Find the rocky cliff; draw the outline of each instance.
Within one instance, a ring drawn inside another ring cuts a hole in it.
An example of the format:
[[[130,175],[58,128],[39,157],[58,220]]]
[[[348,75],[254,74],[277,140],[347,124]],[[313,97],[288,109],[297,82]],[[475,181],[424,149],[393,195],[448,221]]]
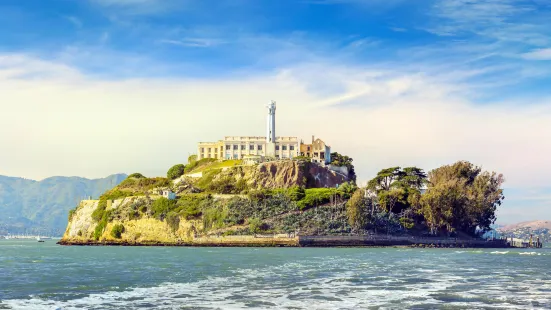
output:
[[[204,167],[200,178],[184,177],[174,181],[163,178],[146,178],[140,175],[130,176],[119,185],[103,194],[99,200],[85,200],[74,210],[70,212],[68,225],[60,244],[67,244],[212,245],[297,245],[297,232],[320,233],[326,232],[345,233],[351,229],[346,220],[344,204],[356,187],[346,182],[348,177],[313,163],[287,160],[260,164],[254,166],[208,167]],[[158,195],[167,188],[177,194],[176,199],[170,200]],[[337,183],[343,185],[336,190]]]

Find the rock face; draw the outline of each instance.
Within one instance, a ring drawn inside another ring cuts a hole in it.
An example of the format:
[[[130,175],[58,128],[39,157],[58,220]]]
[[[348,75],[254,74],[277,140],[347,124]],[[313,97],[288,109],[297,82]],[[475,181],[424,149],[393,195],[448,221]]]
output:
[[[98,206],[99,200],[87,200],[81,202],[70,218],[64,235],[59,243],[65,245],[177,245],[200,246],[298,246],[298,237],[283,235],[275,235],[267,237],[245,236],[237,236],[203,235],[199,233],[203,228],[203,222],[199,220],[187,220],[180,216],[178,228],[174,230],[164,221],[148,216],[143,216],[138,219],[117,218],[108,221],[98,240],[94,239],[94,232],[98,224],[92,218],[92,214]],[[124,208],[140,200],[149,199],[145,197],[128,197],[122,199],[118,199],[109,204],[107,211],[119,208]],[[118,239],[112,236],[111,231],[115,225],[124,225],[124,231]]]
[[[308,188],[313,188],[334,187],[339,184],[349,181],[349,177],[314,163],[286,160],[288,161],[278,161],[262,163],[256,166],[235,167],[229,168],[219,173],[218,178],[232,177],[237,180],[244,179],[249,187],[259,189],[267,188],[271,189],[280,188],[288,188],[294,186],[300,186]]]

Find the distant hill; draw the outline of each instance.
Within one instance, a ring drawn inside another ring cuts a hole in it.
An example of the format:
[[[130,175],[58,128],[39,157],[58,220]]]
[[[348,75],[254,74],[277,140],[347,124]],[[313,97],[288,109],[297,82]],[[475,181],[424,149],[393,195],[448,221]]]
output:
[[[526,228],[530,228],[533,230],[544,229],[546,228],[551,230],[551,220],[536,220],[534,221],[528,221],[504,226],[500,228],[500,230],[507,231],[514,231],[520,229]]]
[[[96,198],[107,190],[117,185],[128,176],[124,174],[116,174],[100,179],[89,179],[78,177],[52,177],[39,181],[14,177],[0,176],[0,234],[11,233],[38,233],[60,235],[64,232],[67,222],[68,211],[76,206],[80,200],[89,196]]]

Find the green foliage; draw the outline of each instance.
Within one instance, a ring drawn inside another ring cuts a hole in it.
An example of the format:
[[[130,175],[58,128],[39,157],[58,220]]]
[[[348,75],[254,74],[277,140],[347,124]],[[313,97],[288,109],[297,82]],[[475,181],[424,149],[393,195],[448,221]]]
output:
[[[180,221],[180,217],[178,213],[172,211],[168,213],[166,219],[167,224],[173,232],[176,232],[178,230]]]
[[[353,164],[352,165],[353,159],[347,156],[334,152],[335,153],[331,153],[331,161],[330,163],[335,166],[343,166],[348,168],[349,174],[349,179],[353,181],[355,184],[356,178],[356,176]]]
[[[208,208],[203,211],[203,226],[205,230],[216,229],[224,227],[224,222],[228,216],[228,209],[222,206],[214,206],[209,208]]]
[[[101,218],[95,228],[94,233],[94,238],[95,240],[99,240],[104,231],[108,221],[110,220],[111,212],[107,211],[106,212],[104,207],[101,213],[102,214]]]
[[[285,195],[292,201],[299,201],[303,199],[306,195],[305,190],[303,187],[296,186],[292,186],[286,190]]]
[[[110,233],[113,238],[120,239],[122,234],[123,232],[124,234],[125,229],[123,225],[124,224],[114,224],[112,228]]]
[[[422,169],[415,167],[409,167],[402,169],[399,167],[390,167],[380,171],[377,176],[368,182],[368,189],[377,196],[377,203],[381,210],[388,213],[400,213],[413,208],[417,208],[417,202],[420,191],[426,183],[426,175]]]
[[[195,155],[191,155],[189,156],[187,161],[188,165],[190,164],[194,164],[197,160],[197,155],[193,154]]]
[[[121,190],[116,187],[106,192],[102,195],[100,196],[100,200],[114,200],[127,197],[135,195],[134,194],[134,193],[130,191],[125,191]]]
[[[302,161],[311,162],[312,159],[306,156],[297,156],[292,158],[294,159],[292,160],[298,161]]]
[[[249,229],[250,233],[255,234],[260,232],[261,230],[262,222],[260,219],[256,218],[253,218],[249,219]]]
[[[196,169],[209,164],[216,161],[216,159],[210,158],[204,158],[200,160],[192,160],[190,163],[188,157],[188,165],[185,166],[185,173],[189,173]]]
[[[152,208],[153,216],[158,219],[164,219],[166,215],[176,207],[176,201],[174,200],[170,200],[164,197],[159,198],[153,201]]]
[[[332,197],[340,196],[340,192],[336,189],[332,188],[312,188],[310,189],[306,189],[304,198],[297,202],[297,206],[302,210],[309,207],[312,207],[328,203],[330,202]]]
[[[72,218],[76,212],[77,207],[76,207],[73,209],[69,210],[68,220],[71,221]]]
[[[185,166],[182,164],[177,164],[173,166],[167,171],[167,178],[173,180],[183,175],[184,174]]]
[[[351,227],[357,230],[365,229],[368,223],[368,215],[371,208],[372,204],[371,200],[365,197],[365,189],[357,189],[353,194],[351,198],[347,201],[346,205],[346,209],[348,221]]]
[[[177,202],[177,207],[176,211],[180,213],[186,220],[197,218],[202,214],[202,209],[207,207],[211,199],[211,195],[199,193],[201,194],[192,194],[182,195]]]
[[[99,222],[104,217],[105,211],[107,207],[107,201],[103,199],[100,199],[96,208],[93,212],[91,216],[94,221]]]
[[[142,179],[147,178],[140,173],[134,173],[130,175],[126,178],[129,179],[133,179],[131,178],[138,179]]]
[[[429,172],[429,182],[427,192],[420,197],[421,212],[433,233],[443,233],[448,234],[456,232],[461,232],[476,236],[477,228],[482,232],[488,231],[495,220],[495,213],[497,206],[501,205],[504,198],[502,189],[500,188],[504,181],[503,175],[492,172],[482,172],[481,168],[465,161],[461,161],[451,165],[440,167]]]
[[[415,224],[413,220],[413,219],[408,218],[404,217],[400,217],[399,220],[400,224],[406,229],[411,229],[413,228]]]

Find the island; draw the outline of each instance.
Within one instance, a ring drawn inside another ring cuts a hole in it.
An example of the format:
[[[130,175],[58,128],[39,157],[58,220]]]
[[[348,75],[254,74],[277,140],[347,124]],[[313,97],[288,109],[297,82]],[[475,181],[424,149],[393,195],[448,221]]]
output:
[[[498,238],[483,238],[496,220],[495,211],[504,199],[502,186],[504,179],[501,174],[485,171],[468,161],[461,161],[426,172],[418,167],[391,167],[383,169],[364,186],[357,186],[353,158],[333,151],[325,141],[313,136],[309,144],[296,137],[276,137],[275,115],[276,103],[272,100],[268,105],[266,136],[227,136],[216,142],[198,142],[196,155],[189,156],[186,164],[177,164],[169,169],[165,177],[147,178],[138,173],[131,174],[118,185],[104,193],[96,200],[83,200],[69,215],[67,228],[59,243],[65,245],[170,245],[193,246],[405,246],[458,247],[510,247],[520,243]]]

